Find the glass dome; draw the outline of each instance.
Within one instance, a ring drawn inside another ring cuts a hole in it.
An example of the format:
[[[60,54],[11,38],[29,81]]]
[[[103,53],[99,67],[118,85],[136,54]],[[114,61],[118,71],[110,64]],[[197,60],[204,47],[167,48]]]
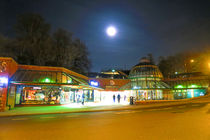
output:
[[[162,82],[163,76],[158,67],[152,63],[146,58],[142,58],[140,61],[140,63],[134,66],[131,70],[129,74],[129,79],[131,79],[131,85],[132,89],[152,89],[167,88],[169,87],[166,83]]]

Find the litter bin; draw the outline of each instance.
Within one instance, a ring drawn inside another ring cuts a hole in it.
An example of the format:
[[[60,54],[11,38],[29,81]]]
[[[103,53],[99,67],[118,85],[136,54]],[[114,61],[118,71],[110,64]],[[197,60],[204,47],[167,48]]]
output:
[[[134,97],[132,96],[130,96],[130,105],[133,105],[134,103]]]

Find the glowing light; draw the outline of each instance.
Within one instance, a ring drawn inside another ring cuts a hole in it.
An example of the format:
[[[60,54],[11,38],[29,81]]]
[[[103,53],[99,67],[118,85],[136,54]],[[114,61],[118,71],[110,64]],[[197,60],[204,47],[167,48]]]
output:
[[[33,89],[41,89],[41,87],[33,87]]]
[[[4,77],[0,77],[0,83],[5,84],[9,83],[8,82],[8,78]]]
[[[176,88],[184,88],[183,85],[177,85]]]
[[[199,86],[195,85],[192,85],[189,87],[193,88],[197,88]]]
[[[194,95],[194,90],[193,89],[189,90],[191,91],[191,96],[193,99]]]
[[[142,87],[134,86],[133,89],[140,89]]]
[[[49,78],[45,78],[44,81],[44,82],[49,83],[50,81],[50,79]]]
[[[108,35],[112,37],[116,35],[117,31],[115,27],[111,26],[109,27],[108,27],[106,31]]]
[[[91,86],[95,86],[95,87],[99,86],[99,83],[97,81],[91,80],[90,83]]]
[[[115,72],[114,68],[112,71],[113,72]]]
[[[193,63],[194,61],[194,59],[191,59],[190,62]]]
[[[204,93],[202,92],[201,91],[200,96],[204,96]]]
[[[75,104],[71,103],[73,104],[68,104],[62,105],[63,107],[72,108],[80,108],[85,107],[80,103],[81,104],[75,103],[77,104],[73,103]]]
[[[67,83],[72,83],[72,80],[68,80]]]

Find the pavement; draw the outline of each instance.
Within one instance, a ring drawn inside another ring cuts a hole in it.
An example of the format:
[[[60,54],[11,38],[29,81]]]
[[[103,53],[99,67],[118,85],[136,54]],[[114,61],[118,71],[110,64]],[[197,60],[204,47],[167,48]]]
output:
[[[138,102],[137,105],[129,105],[129,103],[124,102],[119,104],[117,103],[113,103],[108,105],[101,103],[86,103],[84,106],[80,104],[75,103],[73,104],[58,106],[39,106],[21,107],[15,107],[14,109],[3,112],[0,112],[0,117],[22,116],[31,115],[39,115],[54,114],[73,113],[77,113],[96,112],[112,111],[127,110],[134,110],[150,108],[155,108],[167,106],[169,107],[172,106],[178,106],[186,104],[201,103],[209,103],[210,101],[210,97],[209,95],[207,96],[199,97],[191,99],[175,100],[170,100],[172,101],[167,100],[145,101]]]
[[[80,140],[147,140],[210,140],[210,104],[207,98],[205,99],[201,99],[183,104],[168,106],[167,104],[160,106],[155,106],[146,108],[130,109],[114,111],[91,112],[75,113],[50,114],[44,115],[13,116],[9,117],[0,117],[0,140],[71,140],[75,139]],[[142,105],[132,106],[134,108]]]

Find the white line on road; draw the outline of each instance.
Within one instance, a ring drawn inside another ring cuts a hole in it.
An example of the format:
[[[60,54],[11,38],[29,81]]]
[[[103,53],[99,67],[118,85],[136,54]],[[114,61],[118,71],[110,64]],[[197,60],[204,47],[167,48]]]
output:
[[[16,119],[11,119],[15,121],[22,120],[28,120],[28,118],[18,118]]]

